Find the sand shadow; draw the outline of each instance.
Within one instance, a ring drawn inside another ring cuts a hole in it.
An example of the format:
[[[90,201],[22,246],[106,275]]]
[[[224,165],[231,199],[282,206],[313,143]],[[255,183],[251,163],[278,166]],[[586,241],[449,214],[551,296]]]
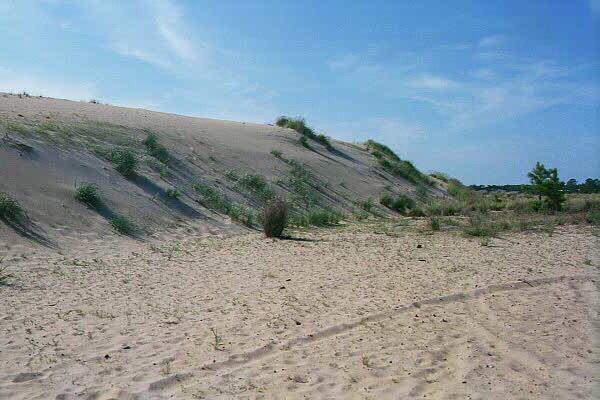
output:
[[[324,240],[320,239],[315,239],[303,238],[288,236],[284,236],[277,238],[280,240],[289,241],[308,242],[321,242]]]
[[[17,219],[0,218],[3,222],[21,236],[27,239],[37,243],[45,247],[54,249],[58,247],[56,244],[44,235],[43,229],[39,225],[32,221],[27,215]]]
[[[173,210],[178,212],[186,217],[198,219],[207,219],[207,217],[179,199],[168,194],[166,190],[144,176],[140,175],[136,175],[128,180],[133,183],[145,192],[151,195],[151,196],[160,198],[165,205]]]

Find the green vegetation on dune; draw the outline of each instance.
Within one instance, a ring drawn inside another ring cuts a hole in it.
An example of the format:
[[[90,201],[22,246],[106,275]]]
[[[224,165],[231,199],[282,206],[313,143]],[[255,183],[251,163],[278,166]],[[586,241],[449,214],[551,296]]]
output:
[[[433,185],[433,181],[426,175],[420,172],[410,161],[402,160],[387,146],[370,139],[365,144],[367,149],[378,161],[381,167],[393,175],[401,177],[415,184]]]
[[[292,129],[299,133],[301,136],[299,140],[302,145],[307,148],[311,148],[308,142],[308,139],[318,142],[325,146],[329,151],[334,150],[330,140],[327,136],[323,134],[319,134],[315,133],[313,129],[308,127],[304,119],[300,117],[296,118],[292,118],[284,116],[282,116],[276,119],[276,126]]]

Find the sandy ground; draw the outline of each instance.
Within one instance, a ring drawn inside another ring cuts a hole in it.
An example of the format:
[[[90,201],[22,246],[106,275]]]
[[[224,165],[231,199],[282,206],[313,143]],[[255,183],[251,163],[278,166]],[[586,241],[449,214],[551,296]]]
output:
[[[549,237],[547,233],[512,234],[484,246],[455,232],[438,232],[429,236],[413,226],[382,227],[354,225],[340,228],[294,234],[307,240],[268,240],[255,233],[230,237],[210,236],[173,240],[162,246],[142,245],[126,256],[108,256],[84,260],[73,254],[3,260],[15,277],[11,286],[0,286],[0,399],[65,399],[260,398],[401,399],[405,398],[490,399],[598,399],[600,349],[598,340],[600,303],[598,295],[599,241],[588,227],[563,226]]]

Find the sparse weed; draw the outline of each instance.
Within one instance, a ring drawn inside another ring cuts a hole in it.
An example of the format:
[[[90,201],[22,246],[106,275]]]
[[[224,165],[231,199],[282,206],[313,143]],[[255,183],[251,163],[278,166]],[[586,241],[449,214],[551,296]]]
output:
[[[270,153],[275,157],[279,159],[282,159],[283,155],[282,151],[278,149],[272,149]]]
[[[134,223],[124,216],[117,216],[110,221],[111,225],[115,231],[121,234],[129,236],[133,236],[137,229]]]
[[[213,335],[213,348],[218,351],[223,351],[223,341],[222,336],[219,335],[217,329],[212,327],[210,329]]]

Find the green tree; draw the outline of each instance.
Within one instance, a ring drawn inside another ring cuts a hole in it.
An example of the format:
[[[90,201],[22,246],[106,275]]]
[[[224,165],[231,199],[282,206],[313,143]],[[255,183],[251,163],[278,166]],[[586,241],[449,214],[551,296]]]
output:
[[[540,202],[545,195],[545,202],[549,209],[559,211],[562,207],[562,203],[566,200],[563,191],[564,187],[564,183],[559,180],[557,168],[552,168],[548,169],[541,163],[537,162],[533,170],[527,174],[531,182],[531,191],[537,195]]]

